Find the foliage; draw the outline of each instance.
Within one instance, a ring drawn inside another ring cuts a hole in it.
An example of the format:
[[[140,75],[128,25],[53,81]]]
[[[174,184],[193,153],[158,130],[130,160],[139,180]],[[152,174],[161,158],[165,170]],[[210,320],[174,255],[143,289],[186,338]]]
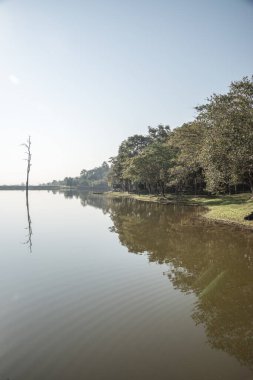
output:
[[[148,127],[147,135],[136,134],[127,138],[120,144],[117,156],[110,158],[111,167],[105,162],[99,167],[89,170],[83,169],[79,177],[67,177],[62,181],[52,181],[54,185],[58,184],[73,187],[106,186],[108,182],[114,190],[148,193],[160,193],[164,195],[166,191],[173,193],[179,193],[202,194],[206,192],[217,193],[230,193],[239,191],[245,191],[245,186],[253,192],[253,78],[244,77],[241,81],[232,82],[226,94],[214,94],[208,99],[206,104],[196,106],[197,118],[171,131],[169,126]]]
[[[183,187],[187,188],[194,189],[195,195],[198,191],[198,187],[200,192],[202,191],[204,183],[204,177],[200,154],[205,130],[205,126],[199,122],[195,121],[193,122],[186,123],[181,126],[182,127],[174,129],[169,140],[169,145],[173,146],[177,151],[177,156],[174,163],[174,166],[171,171],[172,179],[171,184],[174,184],[177,188],[182,189]]]
[[[245,181],[250,187],[253,193],[253,81],[245,77],[242,81],[232,82],[228,93],[224,95],[214,95],[209,99],[207,104],[197,107],[199,113],[198,120],[203,122],[206,127],[205,137],[203,141],[202,152],[202,161],[205,171],[205,175],[208,189],[212,191],[225,191],[230,192],[231,186]]]
[[[160,125],[156,128],[149,127],[149,132],[147,136],[137,135],[132,136],[122,142],[120,146],[116,157],[111,158],[112,166],[109,176],[109,180],[112,186],[124,190],[142,189],[151,191],[151,189],[156,190],[159,188],[164,192],[164,187],[167,180],[168,172],[172,153],[172,149],[165,144],[171,132],[169,126],[164,126]]]
[[[156,128],[149,127],[147,136],[135,135],[123,141],[120,146],[116,157],[111,158],[112,165],[109,175],[109,181],[113,188],[125,191],[140,191],[159,192],[164,194],[165,190],[178,193],[186,192],[200,194],[206,191],[214,193],[227,193],[236,192],[238,188],[244,191],[246,186],[253,192],[253,78],[244,77],[241,81],[231,82],[228,93],[220,95],[214,94],[208,99],[206,104],[195,107],[198,113],[195,120],[184,124],[171,132],[169,127],[160,125]]]
[[[65,177],[64,180],[57,181],[55,180],[50,183],[46,184],[49,185],[57,186],[78,187],[90,187],[94,188],[98,187],[107,187],[107,178],[109,171],[109,166],[107,162],[103,162],[101,166],[88,170],[84,169],[81,172],[79,177]]]
[[[158,141],[154,141],[149,145],[138,155],[129,159],[128,164],[123,173],[123,177],[127,178],[134,183],[141,184],[148,189],[150,193],[153,188],[157,193],[158,189],[163,195],[165,191],[165,186],[169,179],[169,169],[172,164],[172,160],[174,156],[174,149],[168,145],[164,143]]]

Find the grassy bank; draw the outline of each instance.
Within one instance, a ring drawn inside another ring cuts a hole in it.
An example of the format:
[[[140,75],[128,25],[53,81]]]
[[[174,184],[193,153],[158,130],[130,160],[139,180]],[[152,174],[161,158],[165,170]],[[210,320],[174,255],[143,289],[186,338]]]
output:
[[[246,193],[244,194],[239,194],[228,196],[222,196],[214,198],[199,198],[195,197],[191,198],[192,202],[203,206],[208,208],[207,214],[202,215],[206,218],[211,220],[224,222],[227,223],[235,223],[244,226],[248,227],[253,228],[253,221],[244,220],[245,217],[253,212],[253,200],[250,193]]]
[[[206,208],[207,212],[203,213],[202,217],[208,220],[232,224],[236,224],[253,229],[253,221],[244,220],[244,217],[252,213],[253,211],[253,200],[250,193],[240,194],[228,196],[208,197],[198,196],[200,197],[185,195],[181,196],[169,195],[165,197],[150,195],[140,195],[121,192],[111,192],[106,194],[111,197],[126,197],[149,202],[158,202],[164,204],[174,204],[181,203],[191,205],[199,205]]]

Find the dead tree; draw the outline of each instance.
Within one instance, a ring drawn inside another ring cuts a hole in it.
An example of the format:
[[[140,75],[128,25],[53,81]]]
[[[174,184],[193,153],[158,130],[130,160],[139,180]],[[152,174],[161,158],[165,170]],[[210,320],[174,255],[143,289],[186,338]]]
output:
[[[26,186],[26,193],[28,198],[28,191],[29,181],[29,177],[31,165],[31,141],[30,136],[28,137],[27,143],[21,144],[26,147],[27,151],[25,153],[27,154],[27,158],[24,159],[27,161],[27,169]]]

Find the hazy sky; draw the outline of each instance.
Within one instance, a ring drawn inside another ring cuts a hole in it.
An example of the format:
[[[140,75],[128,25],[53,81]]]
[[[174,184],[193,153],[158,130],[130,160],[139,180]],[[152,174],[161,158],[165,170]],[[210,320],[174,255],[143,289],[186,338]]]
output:
[[[194,106],[201,103],[214,92],[226,92],[231,80],[238,80],[246,75],[251,76],[253,72],[253,1],[247,0],[128,0],[0,0],[0,126],[1,130],[0,151],[0,184],[6,183],[13,184],[25,182],[25,164],[22,144],[31,134],[32,144],[32,156],[31,183],[35,184],[71,176],[77,176],[83,168],[89,169],[100,164],[115,154],[122,140],[133,134],[146,134],[148,125],[168,124],[173,128],[193,119],[195,114]]]

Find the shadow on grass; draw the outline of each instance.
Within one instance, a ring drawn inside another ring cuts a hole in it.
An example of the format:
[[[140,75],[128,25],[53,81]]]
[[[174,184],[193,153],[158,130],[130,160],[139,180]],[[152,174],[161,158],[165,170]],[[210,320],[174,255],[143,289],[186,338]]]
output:
[[[213,196],[207,197],[197,197],[189,198],[189,201],[194,201],[200,204],[208,206],[208,205],[213,206],[220,206],[233,205],[237,205],[244,204],[250,200],[251,196],[251,194],[243,194],[241,195],[226,196],[222,196],[212,197]]]

